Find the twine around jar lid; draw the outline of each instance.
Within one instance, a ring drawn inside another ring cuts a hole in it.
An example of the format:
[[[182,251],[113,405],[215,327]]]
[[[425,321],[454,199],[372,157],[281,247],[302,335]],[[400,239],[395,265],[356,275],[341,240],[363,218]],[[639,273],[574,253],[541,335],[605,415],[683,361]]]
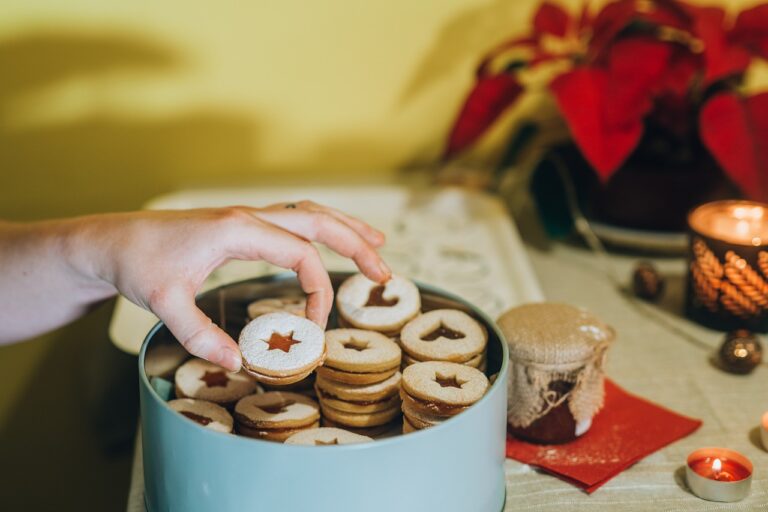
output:
[[[613,329],[585,310],[564,304],[550,303],[531,303],[514,308],[501,315],[497,322],[509,345],[510,359],[510,371],[508,401],[508,422],[515,427],[526,427],[565,401],[577,423],[589,419],[602,407],[604,398],[602,365],[607,349],[616,336]],[[558,380],[572,384],[571,390],[563,395],[554,392],[550,385]]]

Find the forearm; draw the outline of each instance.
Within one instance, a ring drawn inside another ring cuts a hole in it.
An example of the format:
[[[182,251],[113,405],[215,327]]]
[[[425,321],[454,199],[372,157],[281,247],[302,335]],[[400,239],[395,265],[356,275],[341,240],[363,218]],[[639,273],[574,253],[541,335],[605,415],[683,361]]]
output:
[[[115,293],[114,287],[102,280],[90,270],[88,261],[91,250],[81,228],[85,223],[80,219],[24,223],[0,222],[0,343],[8,343],[29,338],[68,323],[83,314],[95,303],[109,297]]]

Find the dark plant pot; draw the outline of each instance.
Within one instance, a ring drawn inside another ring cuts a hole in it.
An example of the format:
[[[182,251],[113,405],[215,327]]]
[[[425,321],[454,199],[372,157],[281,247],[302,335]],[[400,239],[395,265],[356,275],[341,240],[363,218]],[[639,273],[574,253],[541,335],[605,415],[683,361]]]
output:
[[[682,232],[686,230],[686,214],[696,206],[713,200],[738,198],[742,195],[706,151],[702,149],[682,157],[678,155],[668,158],[653,151],[643,152],[645,145],[641,145],[628,161],[606,183],[602,183],[573,143],[552,149],[536,170],[532,184],[533,192],[547,225],[557,225],[554,231],[563,233],[563,215],[570,217],[563,209],[565,204],[560,175],[554,162],[561,162],[576,191],[581,209],[587,217],[611,225],[640,230],[668,232]],[[563,202],[561,206],[552,206],[553,201]]]

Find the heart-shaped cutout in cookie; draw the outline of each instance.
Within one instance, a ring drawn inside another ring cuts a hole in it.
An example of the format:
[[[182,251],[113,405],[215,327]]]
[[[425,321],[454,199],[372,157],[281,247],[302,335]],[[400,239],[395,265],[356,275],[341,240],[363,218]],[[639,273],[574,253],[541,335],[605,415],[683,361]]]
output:
[[[386,287],[382,285],[372,287],[368,299],[364,307],[392,307],[398,304],[400,298],[394,297],[395,298],[386,299],[383,297]]]
[[[434,341],[441,337],[443,337],[452,340],[462,339],[466,337],[465,333],[451,329],[441,322],[438,327],[431,332],[421,336],[422,341]]]

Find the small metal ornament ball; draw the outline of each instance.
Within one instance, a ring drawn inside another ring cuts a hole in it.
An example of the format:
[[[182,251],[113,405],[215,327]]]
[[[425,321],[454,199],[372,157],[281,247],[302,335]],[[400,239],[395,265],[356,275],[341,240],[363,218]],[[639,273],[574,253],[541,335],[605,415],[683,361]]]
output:
[[[725,340],[720,348],[719,355],[719,362],[723,369],[731,373],[742,374],[749,373],[762,362],[762,347],[757,335],[747,330],[741,329],[727,334]]]
[[[633,272],[632,279],[632,285],[634,294],[639,298],[650,301],[655,301],[661,296],[664,290],[665,282],[663,277],[657,270],[654,265],[646,261],[641,261],[636,266]]]

